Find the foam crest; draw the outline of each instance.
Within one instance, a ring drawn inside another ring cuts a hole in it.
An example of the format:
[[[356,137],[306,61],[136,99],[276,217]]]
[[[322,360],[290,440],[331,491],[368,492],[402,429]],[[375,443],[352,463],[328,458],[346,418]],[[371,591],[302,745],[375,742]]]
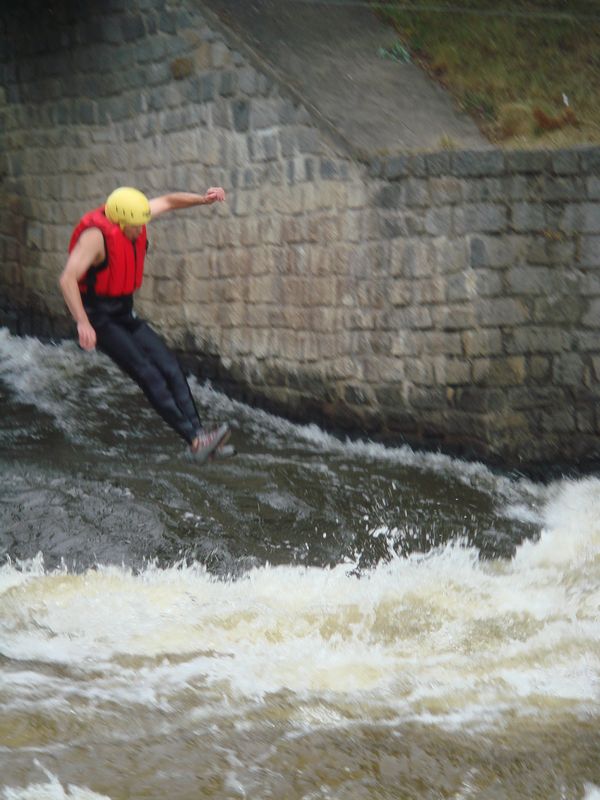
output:
[[[57,779],[42,783],[35,783],[22,788],[12,788],[8,787],[2,790],[2,800],[110,800],[109,796],[99,794],[84,787],[69,785],[65,788]]]
[[[55,775],[43,767],[36,759],[35,766],[47,776],[46,782],[31,783],[25,787],[6,787],[2,789],[1,800],[111,800],[108,796],[94,792],[86,788],[70,784],[65,788]]]
[[[598,560],[600,553],[600,482],[598,478],[591,477],[575,481],[562,481],[553,486],[550,498],[543,512],[543,527],[539,541],[524,543],[518,555],[519,562],[525,566],[559,566],[566,565],[579,566],[588,561]]]
[[[163,569],[150,565],[139,575],[113,566],[74,576],[65,571],[40,573],[40,562],[0,571],[0,616],[4,654],[10,658],[68,664],[84,670],[102,668],[127,693],[123,657],[151,659],[141,676],[137,672],[130,688],[148,699],[176,692],[183,686],[226,686],[230,696],[255,698],[284,689],[298,693],[367,694],[393,706],[401,716],[457,724],[489,722],[506,712],[538,713],[540,704],[574,713],[598,706],[600,627],[597,611],[599,579],[597,559],[592,561],[593,573],[579,571],[581,548],[570,548],[561,562],[534,555],[546,547],[543,539],[537,544],[524,546],[514,562],[479,562],[477,551],[453,543],[425,554],[391,559],[357,580],[344,564],[331,569],[264,566],[235,581],[218,581],[197,564]],[[573,491],[588,508],[581,519],[592,520],[596,497],[593,485],[563,486],[547,510],[547,519],[562,520],[561,498]],[[568,528],[571,535],[588,543],[582,549],[589,553],[596,534]]]

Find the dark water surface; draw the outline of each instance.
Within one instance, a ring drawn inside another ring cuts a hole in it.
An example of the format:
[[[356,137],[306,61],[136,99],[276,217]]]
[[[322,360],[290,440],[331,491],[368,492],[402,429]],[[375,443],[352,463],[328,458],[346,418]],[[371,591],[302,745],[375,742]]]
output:
[[[7,798],[472,798],[600,798],[600,531],[600,480],[593,478],[542,485],[495,473],[479,464],[363,442],[342,442],[313,426],[298,426],[231,401],[207,386],[192,385],[205,420],[229,420],[238,457],[201,468],[186,456],[185,447],[147,406],[141,392],[100,354],[84,354],[72,343],[54,346],[0,332],[0,797]]]

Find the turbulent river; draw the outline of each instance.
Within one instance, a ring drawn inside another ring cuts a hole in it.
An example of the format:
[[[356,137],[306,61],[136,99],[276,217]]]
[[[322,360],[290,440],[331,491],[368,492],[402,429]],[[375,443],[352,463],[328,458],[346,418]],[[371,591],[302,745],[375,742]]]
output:
[[[0,333],[0,799],[242,798],[283,800],[461,798],[600,798],[600,479],[593,477],[538,483],[446,456],[335,438],[315,426],[298,426],[231,400],[207,385],[191,384],[204,419],[230,421],[238,457],[200,467],[187,457],[184,444],[153,414],[139,390],[101,354],[85,354],[72,343],[52,345]]]

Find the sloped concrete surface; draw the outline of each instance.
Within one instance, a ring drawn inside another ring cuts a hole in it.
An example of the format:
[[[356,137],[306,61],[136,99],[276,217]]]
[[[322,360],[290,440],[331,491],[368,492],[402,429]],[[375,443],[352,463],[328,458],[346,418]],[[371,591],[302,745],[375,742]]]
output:
[[[203,0],[203,6],[213,11],[222,24],[232,30],[259,57],[267,62],[342,138],[356,153],[366,155],[439,150],[444,137],[460,149],[483,149],[490,146],[471,119],[457,109],[449,95],[415,65],[381,57],[379,49],[391,47],[397,39],[396,31],[383,23],[367,6],[302,0]]]

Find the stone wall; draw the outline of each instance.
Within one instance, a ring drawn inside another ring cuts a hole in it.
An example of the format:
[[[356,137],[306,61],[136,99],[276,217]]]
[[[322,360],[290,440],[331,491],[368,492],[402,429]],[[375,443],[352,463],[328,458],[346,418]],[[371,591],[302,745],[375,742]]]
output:
[[[513,464],[596,459],[600,439],[600,417],[595,409],[600,395],[600,148],[553,152],[449,152],[392,156],[360,162],[282,79],[199,2],[142,0],[87,4],[83,14],[76,3],[43,4],[28,0],[3,33],[0,104],[0,289],[6,321],[21,331],[56,333],[65,330],[65,314],[57,284],[72,227],[83,212],[99,204],[116,185],[136,185],[150,195],[224,185],[228,204],[180,212],[150,225],[151,251],[137,309],[153,320],[177,349],[197,357],[196,368],[233,392],[299,419],[314,419],[389,441],[403,440]]]

